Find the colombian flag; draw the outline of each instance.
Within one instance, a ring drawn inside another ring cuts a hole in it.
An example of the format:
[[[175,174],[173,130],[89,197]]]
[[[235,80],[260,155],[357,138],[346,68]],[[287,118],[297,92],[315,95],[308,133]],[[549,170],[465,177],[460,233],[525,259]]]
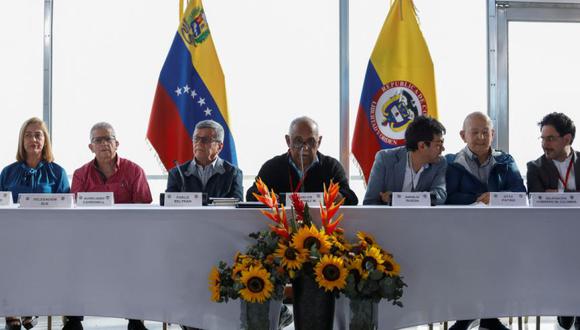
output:
[[[166,169],[174,167],[173,161],[184,162],[193,159],[192,140],[193,131],[197,122],[208,119],[219,122],[225,129],[224,147],[219,156],[235,165],[237,161],[234,142],[229,126],[224,77],[215,48],[206,18],[201,0],[191,0],[181,18],[181,22],[168,55],[161,71],[155,95],[147,132],[147,138],[153,146]]]
[[[366,182],[368,180],[375,156],[379,150],[404,145],[404,135],[406,128],[416,116],[427,115],[437,118],[437,114],[433,63],[428,49],[418,24],[414,6],[412,0],[395,0],[392,4],[369,61],[366,73],[355,126],[352,144],[352,152],[362,171]]]

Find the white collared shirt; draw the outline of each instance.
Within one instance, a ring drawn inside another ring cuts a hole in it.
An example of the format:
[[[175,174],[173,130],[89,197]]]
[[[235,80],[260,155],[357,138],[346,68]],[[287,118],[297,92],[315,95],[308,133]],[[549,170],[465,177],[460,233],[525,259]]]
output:
[[[564,180],[566,179],[566,174],[567,170],[574,153],[572,151],[569,156],[563,161],[558,161],[554,159],[552,160],[558,171],[561,179]],[[558,190],[561,191],[567,190],[570,191],[576,191],[575,175],[574,170],[574,164],[572,164],[566,188],[560,179],[558,179]]]
[[[409,152],[408,154],[406,165],[405,175],[403,183],[402,192],[412,192],[416,191],[420,177],[424,170],[429,167],[429,164],[424,164],[416,174],[412,167],[411,159],[411,155]]]

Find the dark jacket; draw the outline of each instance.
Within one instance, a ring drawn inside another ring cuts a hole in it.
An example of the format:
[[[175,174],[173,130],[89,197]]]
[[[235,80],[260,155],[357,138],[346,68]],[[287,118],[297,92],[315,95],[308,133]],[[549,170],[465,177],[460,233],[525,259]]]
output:
[[[500,154],[494,156],[495,162],[490,172],[487,184],[483,183],[466,169],[463,165],[455,162],[457,154],[449,154],[445,156],[448,162],[447,166],[446,179],[447,197],[446,204],[457,204],[466,205],[474,203],[479,196],[486,192],[499,192],[503,191],[522,192],[526,191],[521,175],[512,156],[506,153],[500,151]]]
[[[185,187],[184,191],[189,192],[200,192],[207,193],[209,198],[216,197],[229,197],[238,198],[241,202],[243,199],[243,176],[241,170],[234,165],[222,159],[222,167],[217,168],[215,173],[211,176],[206,185],[204,190],[201,180],[194,171],[193,173],[188,171],[191,161],[185,163],[179,166],[185,178]],[[183,183],[179,174],[176,168],[172,168],[169,172],[166,192],[180,192]]]
[[[345,199],[345,205],[357,205],[358,201],[356,194],[350,188],[342,166],[336,159],[322,154],[318,151],[317,155],[319,162],[313,165],[307,172],[301,191],[306,192],[319,192],[323,191],[323,182],[328,186],[331,180],[341,185],[339,191]],[[285,153],[269,160],[262,166],[257,176],[263,180],[266,185],[277,193],[282,193],[291,192],[298,186],[299,180],[299,175],[289,162],[289,154]],[[246,196],[246,201],[257,201],[252,193],[258,192],[255,182],[247,191]]]
[[[558,171],[552,160],[546,158],[544,155],[534,161],[527,162],[527,186],[529,192],[544,192],[548,189],[558,189],[559,175]],[[573,152],[573,159],[575,179],[576,186],[576,190],[580,189],[580,152]]]

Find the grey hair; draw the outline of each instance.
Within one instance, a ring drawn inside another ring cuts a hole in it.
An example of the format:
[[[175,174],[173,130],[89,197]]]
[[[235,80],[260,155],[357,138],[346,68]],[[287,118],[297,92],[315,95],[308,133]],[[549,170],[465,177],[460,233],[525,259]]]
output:
[[[116,133],[115,130],[111,124],[106,122],[99,122],[95,124],[94,124],[91,129],[90,132],[90,138],[91,142],[93,138],[93,133],[95,130],[102,129],[110,130],[113,137],[116,137]]]
[[[204,120],[199,122],[195,125],[194,133],[194,135],[196,130],[207,128],[212,129],[214,130],[216,134],[216,138],[218,142],[223,143],[224,141],[224,129],[221,124],[213,120]]]
[[[294,127],[301,123],[305,123],[309,124],[312,128],[316,136],[318,136],[319,135],[318,124],[316,121],[311,118],[307,116],[302,116],[295,119],[290,123],[288,135],[292,135],[292,134]]]
[[[467,124],[471,119],[478,118],[484,119],[490,127],[491,128],[493,129],[494,127],[493,121],[491,119],[488,115],[482,112],[478,111],[468,114],[464,120],[462,128],[464,130],[466,130],[467,126]]]

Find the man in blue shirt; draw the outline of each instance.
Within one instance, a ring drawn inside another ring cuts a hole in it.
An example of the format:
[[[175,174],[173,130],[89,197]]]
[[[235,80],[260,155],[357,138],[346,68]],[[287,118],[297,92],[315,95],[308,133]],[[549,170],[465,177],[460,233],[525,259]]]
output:
[[[491,148],[494,132],[492,121],[488,116],[480,112],[473,112],[465,118],[460,135],[466,146],[456,154],[445,155],[448,163],[446,176],[447,188],[447,204],[461,204],[466,205],[476,203],[489,204],[490,192],[503,191],[526,192],[522,178],[513,158],[509,154]],[[482,319],[479,327],[491,330],[509,330],[496,318],[491,319]],[[449,330],[466,330],[474,320],[459,320]]]
[[[489,204],[490,192],[506,191],[521,192],[526,192],[523,180],[512,156],[502,151],[491,149],[494,133],[493,124],[488,116],[480,112],[475,112],[470,114],[465,118],[460,135],[466,146],[456,154],[450,154],[446,155],[448,165],[446,177],[447,189],[447,204],[457,204],[466,205],[476,203]]]

